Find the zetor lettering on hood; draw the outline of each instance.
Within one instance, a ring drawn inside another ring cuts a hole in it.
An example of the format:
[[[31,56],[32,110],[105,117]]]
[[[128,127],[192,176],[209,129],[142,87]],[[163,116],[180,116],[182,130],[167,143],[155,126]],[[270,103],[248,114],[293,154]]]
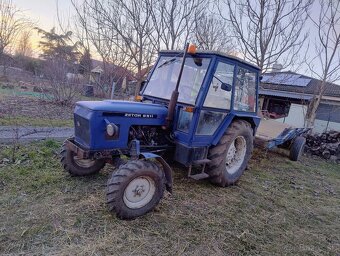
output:
[[[156,118],[157,116],[153,114],[145,114],[129,113],[125,113],[124,117],[125,116],[126,117],[141,118]]]

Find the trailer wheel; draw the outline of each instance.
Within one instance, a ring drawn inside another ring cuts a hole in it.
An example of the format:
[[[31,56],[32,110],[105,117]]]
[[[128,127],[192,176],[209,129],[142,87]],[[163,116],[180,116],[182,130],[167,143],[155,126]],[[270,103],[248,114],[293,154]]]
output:
[[[250,124],[243,120],[235,120],[229,127],[216,146],[210,148],[208,157],[211,161],[208,166],[207,174],[208,172],[211,182],[223,187],[234,184],[238,181],[245,170],[253,149],[253,131]]]
[[[149,212],[158,204],[163,195],[165,187],[165,181],[164,174],[160,167],[151,161],[143,160],[139,160],[135,161],[131,161],[124,165],[120,166],[118,170],[113,173],[107,184],[107,203],[110,211],[116,214],[117,217],[121,219],[133,219]]]
[[[80,159],[75,153],[71,151],[66,147],[66,143],[62,144],[62,149],[60,153],[61,161],[63,168],[73,176],[83,176],[90,175],[94,174],[98,172],[104,167],[106,161],[102,160]]]
[[[298,161],[303,152],[306,141],[306,138],[302,137],[303,136],[299,136],[295,138],[290,148],[290,152],[289,159],[293,161]]]

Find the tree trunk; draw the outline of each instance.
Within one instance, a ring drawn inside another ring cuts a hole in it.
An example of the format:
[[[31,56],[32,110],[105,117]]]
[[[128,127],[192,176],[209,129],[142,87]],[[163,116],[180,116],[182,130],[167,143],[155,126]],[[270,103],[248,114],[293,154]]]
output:
[[[317,97],[313,98],[313,100],[310,107],[310,114],[307,120],[307,127],[310,128],[314,126],[314,124],[316,116],[316,112],[320,103],[321,100],[320,93]]]
[[[326,83],[326,77],[324,77],[319,89],[318,94],[314,96],[313,100],[311,104],[309,113],[310,113],[309,117],[307,121],[307,127],[309,127],[310,128],[314,126],[314,124],[316,116],[316,112],[320,104],[322,96],[323,95]]]

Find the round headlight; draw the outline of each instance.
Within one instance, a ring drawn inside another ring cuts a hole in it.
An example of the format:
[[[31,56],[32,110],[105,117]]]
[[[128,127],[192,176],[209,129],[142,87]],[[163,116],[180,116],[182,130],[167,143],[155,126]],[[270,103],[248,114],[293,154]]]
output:
[[[116,134],[117,130],[117,126],[113,124],[111,124],[111,123],[107,125],[106,130],[107,134],[112,137],[113,136]]]

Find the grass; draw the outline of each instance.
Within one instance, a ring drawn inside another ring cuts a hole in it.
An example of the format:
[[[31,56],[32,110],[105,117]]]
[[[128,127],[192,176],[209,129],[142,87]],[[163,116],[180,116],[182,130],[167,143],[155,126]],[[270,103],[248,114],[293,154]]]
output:
[[[215,187],[206,181],[193,181],[185,177],[185,168],[174,167],[174,194],[170,197],[167,193],[157,208],[147,215],[132,221],[121,221],[109,213],[104,202],[106,181],[111,171],[107,166],[100,174],[90,177],[71,177],[62,170],[58,162],[59,143],[51,141],[21,146],[18,151],[16,164],[3,163],[0,167],[0,254],[27,255],[45,254],[58,255],[235,255],[243,254],[248,255],[340,255],[340,166],[309,158],[303,158],[302,162],[292,162],[282,155],[273,153],[263,154],[260,150],[256,150],[247,170],[237,186],[226,188]],[[6,157],[10,149],[2,145],[0,160]]]
[[[51,119],[43,118],[33,117],[15,116],[17,117],[5,118],[1,118],[0,121],[0,126],[21,125],[19,126],[27,125],[32,126],[51,127],[49,126],[56,127],[73,127],[73,120],[69,119]]]
[[[50,99],[52,96],[50,94],[42,93],[37,92],[29,91],[18,90],[17,88],[13,89],[5,88],[1,88],[1,85],[0,87],[0,94],[4,95],[19,96],[32,97],[42,99]]]

